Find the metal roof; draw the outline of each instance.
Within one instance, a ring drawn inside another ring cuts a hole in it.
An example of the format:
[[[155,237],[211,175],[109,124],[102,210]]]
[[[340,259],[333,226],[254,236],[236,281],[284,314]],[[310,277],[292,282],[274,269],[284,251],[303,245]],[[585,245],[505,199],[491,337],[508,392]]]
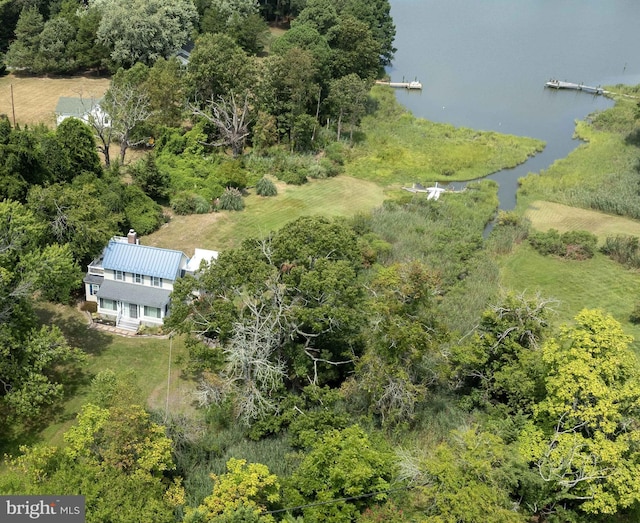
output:
[[[182,263],[187,261],[186,255],[180,251],[159,248],[115,241],[111,240],[105,249],[103,256],[102,265],[104,269],[115,270],[158,277],[170,280],[174,280],[179,276]]]
[[[102,284],[104,280],[104,276],[89,274],[88,274],[83,278],[84,283],[96,284],[98,285]]]
[[[55,111],[56,114],[80,117],[90,112],[93,108],[98,106],[99,101],[74,97],[59,97]]]
[[[161,289],[153,287],[140,285],[135,285],[109,280],[105,280],[101,286],[97,293],[98,297],[117,301],[121,301],[160,308],[164,307],[169,301],[171,291],[167,289]]]

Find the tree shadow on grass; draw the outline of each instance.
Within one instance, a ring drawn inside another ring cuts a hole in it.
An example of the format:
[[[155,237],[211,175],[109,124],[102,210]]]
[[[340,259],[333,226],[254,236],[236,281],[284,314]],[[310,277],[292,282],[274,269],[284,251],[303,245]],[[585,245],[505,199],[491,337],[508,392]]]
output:
[[[112,341],[111,336],[96,329],[92,329],[82,314],[70,314],[69,307],[59,306],[48,306],[46,307],[37,307],[35,311],[40,322],[45,325],[55,325],[60,328],[70,345],[78,348],[91,355],[98,355],[109,346]]]
[[[625,139],[625,144],[633,146],[640,147],[640,128],[637,128],[626,136]]]

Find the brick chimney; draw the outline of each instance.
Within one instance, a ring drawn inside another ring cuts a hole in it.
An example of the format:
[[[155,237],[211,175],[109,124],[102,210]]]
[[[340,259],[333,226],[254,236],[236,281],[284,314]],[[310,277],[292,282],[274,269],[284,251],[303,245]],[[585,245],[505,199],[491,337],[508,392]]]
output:
[[[128,243],[133,244],[138,244],[137,234],[134,229],[130,229],[128,234],[127,237]]]

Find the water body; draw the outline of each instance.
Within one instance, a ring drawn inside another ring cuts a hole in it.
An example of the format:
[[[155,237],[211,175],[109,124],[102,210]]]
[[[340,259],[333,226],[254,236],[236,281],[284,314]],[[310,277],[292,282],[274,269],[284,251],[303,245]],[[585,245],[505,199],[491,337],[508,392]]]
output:
[[[537,138],[547,142],[545,150],[518,167],[491,175],[500,185],[499,195],[502,209],[514,208],[518,177],[547,168],[556,160],[567,156],[579,143],[573,136],[575,121],[610,106],[612,102],[604,97],[578,92],[545,89],[543,84],[551,78],[594,86],[640,83],[640,30],[640,2],[634,0],[484,0],[390,0],[391,10],[397,29],[395,59],[388,72],[394,81],[419,79],[424,87],[422,92],[397,90],[397,99],[415,115],[434,121]]]

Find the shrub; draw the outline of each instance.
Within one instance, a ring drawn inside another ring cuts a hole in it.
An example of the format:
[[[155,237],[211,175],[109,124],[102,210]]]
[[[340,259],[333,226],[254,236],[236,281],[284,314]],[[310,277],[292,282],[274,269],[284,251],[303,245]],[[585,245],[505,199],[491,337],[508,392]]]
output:
[[[176,194],[171,200],[171,208],[178,214],[184,215],[189,214],[203,214],[208,212],[212,209],[210,203],[203,197],[197,194],[185,191],[183,191]]]
[[[529,235],[529,241],[534,248],[541,254],[546,255],[553,255],[568,259],[581,260],[592,258],[595,252],[597,244],[597,237],[587,231],[571,231],[561,234],[556,229],[551,229],[546,232],[534,232]]]
[[[323,179],[328,177],[328,174],[324,166],[319,162],[313,162],[309,167],[307,173],[308,176],[313,179]]]
[[[556,229],[551,229],[546,232],[534,232],[529,235],[529,241],[533,248],[541,254],[544,255],[552,255],[561,256],[563,251],[562,244],[559,233]]]
[[[323,158],[320,160],[320,164],[326,172],[327,177],[334,177],[343,172],[343,162],[336,162],[327,158]]]
[[[256,194],[267,197],[268,196],[273,196],[277,195],[277,189],[275,185],[272,181],[265,177],[263,177],[257,182],[256,187]]]
[[[325,157],[330,161],[335,164],[340,166],[344,165],[345,161],[344,156],[344,145],[338,142],[334,142],[325,147]]]
[[[125,195],[126,201],[124,211],[126,220],[125,229],[133,228],[139,233],[143,235],[149,234],[159,228],[164,220],[162,209],[159,205],[143,192],[138,186],[130,185],[125,188]]]
[[[640,268],[640,239],[634,236],[620,235],[612,237],[607,237],[601,251],[615,261],[633,268]]]
[[[229,160],[222,163],[217,170],[217,177],[219,181],[223,186],[244,189],[247,184],[247,174],[241,161],[237,159],[233,160]]]
[[[92,301],[86,301],[81,304],[81,310],[84,311],[88,312],[92,314],[97,313],[97,303]]]
[[[569,231],[560,236],[565,246],[565,252],[564,257],[578,260],[589,259],[593,257],[596,251],[597,243],[597,237],[588,231]]]
[[[288,184],[295,185],[301,185],[307,182],[307,177],[306,173],[302,168],[298,167],[294,167],[284,171],[276,173],[277,178],[282,181]]]
[[[222,210],[240,211],[244,209],[245,204],[241,194],[239,190],[235,188],[227,188],[219,199],[218,208]]]
[[[149,196],[155,200],[162,199],[167,196],[171,180],[169,174],[164,170],[159,169],[156,163],[154,153],[150,153],[142,159],[133,164],[129,169],[129,171],[135,183]]]

